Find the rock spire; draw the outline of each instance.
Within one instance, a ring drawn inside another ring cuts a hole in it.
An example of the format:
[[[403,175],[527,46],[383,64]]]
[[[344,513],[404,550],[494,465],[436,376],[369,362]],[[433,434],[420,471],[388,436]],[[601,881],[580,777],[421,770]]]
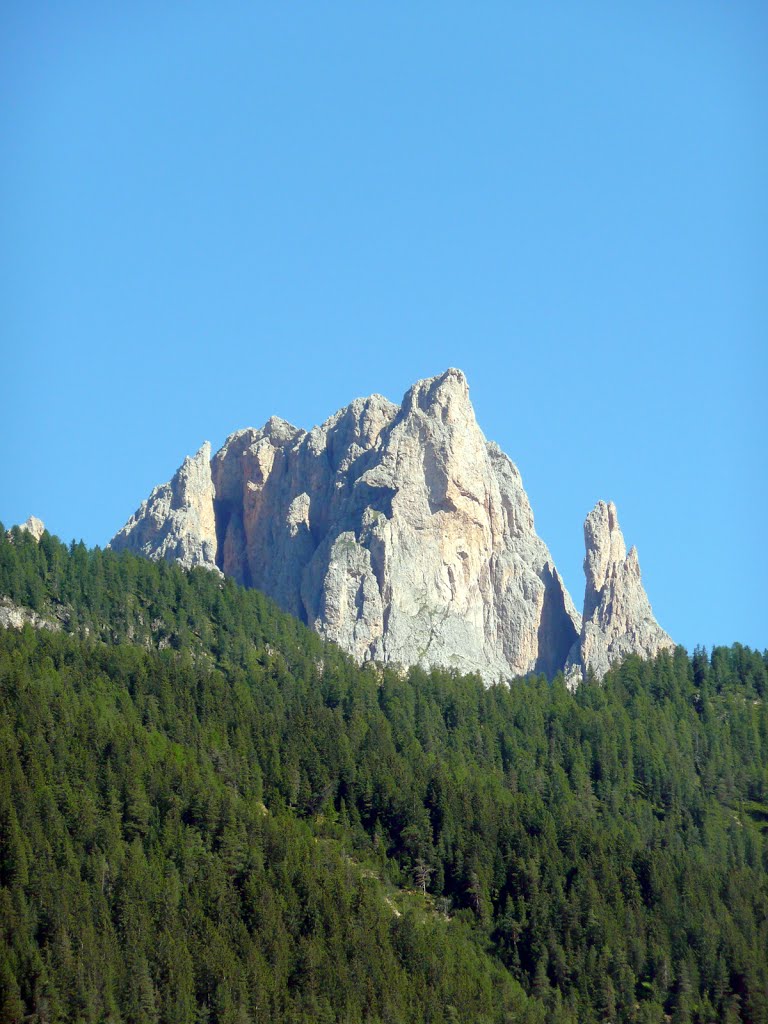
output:
[[[213,487],[210,468],[211,448],[209,442],[205,442],[194,457],[187,457],[170,482],[156,487],[147,499],[112,540],[111,547],[116,550],[126,549],[146,557],[176,561],[188,569],[197,565],[216,569],[217,545]]]
[[[627,554],[614,503],[599,501],[587,517],[584,526],[586,553],[584,564],[586,581],[582,627],[578,644],[569,657],[568,676],[577,680],[581,674],[590,671],[598,678],[602,677],[611,665],[631,653],[647,658],[653,657],[661,650],[674,648],[674,643],[654,618],[641,578],[637,549],[633,546]]]
[[[45,526],[42,520],[31,514],[24,523],[20,525],[19,529],[27,532],[33,537],[35,541],[39,542],[45,530]]]

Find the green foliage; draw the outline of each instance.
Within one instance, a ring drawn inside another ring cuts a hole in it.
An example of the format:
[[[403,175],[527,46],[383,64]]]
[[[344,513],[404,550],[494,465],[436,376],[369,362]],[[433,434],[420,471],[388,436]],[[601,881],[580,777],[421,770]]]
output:
[[[653,664],[630,658],[603,681],[570,694],[560,679],[533,678],[486,690],[476,678],[413,669],[406,677],[369,666],[361,669],[261,596],[214,575],[58,543],[46,533],[39,545],[17,530],[9,541],[0,528],[0,593],[66,624],[63,633],[0,631],[0,1021],[461,1021],[768,1021],[768,658],[742,647],[660,656]]]

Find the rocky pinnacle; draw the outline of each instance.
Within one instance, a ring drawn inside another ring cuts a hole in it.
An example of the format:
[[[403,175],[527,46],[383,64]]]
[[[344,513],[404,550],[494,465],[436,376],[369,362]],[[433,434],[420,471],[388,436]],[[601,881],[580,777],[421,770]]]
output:
[[[33,537],[35,541],[39,542],[45,530],[45,526],[42,520],[31,514],[24,523],[20,525],[19,529],[28,533]]]
[[[587,517],[584,526],[586,552],[584,567],[586,581],[582,627],[579,643],[570,654],[567,673],[572,680],[590,671],[600,679],[610,666],[631,653],[649,659],[662,650],[674,648],[674,643],[657,623],[642,583],[637,549],[633,546],[627,554],[614,503],[599,502]]]
[[[206,441],[194,457],[187,457],[170,482],[156,487],[147,499],[112,540],[110,546],[116,550],[126,549],[147,557],[178,562],[187,569],[197,565],[216,569],[217,544],[214,505],[214,491],[210,470],[211,448]]]

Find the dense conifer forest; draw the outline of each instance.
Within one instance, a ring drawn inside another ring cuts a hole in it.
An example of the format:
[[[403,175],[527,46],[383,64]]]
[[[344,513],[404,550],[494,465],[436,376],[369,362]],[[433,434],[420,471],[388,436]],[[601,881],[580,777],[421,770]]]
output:
[[[59,628],[0,630],[0,1022],[172,1022],[462,1023],[768,1022],[768,656],[739,646],[661,656],[650,664],[631,657],[602,681],[568,692],[561,678],[534,677],[486,689],[477,677],[356,665],[260,595],[214,575],[41,538],[0,528],[0,594]]]

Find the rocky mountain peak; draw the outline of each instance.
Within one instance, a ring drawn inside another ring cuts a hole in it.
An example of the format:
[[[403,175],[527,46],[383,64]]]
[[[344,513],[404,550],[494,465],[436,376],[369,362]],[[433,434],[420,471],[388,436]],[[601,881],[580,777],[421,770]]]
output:
[[[622,532],[619,526],[616,505],[612,502],[599,501],[587,517],[584,524],[584,533],[586,553],[584,561],[584,570],[586,578],[586,593],[591,599],[597,599],[604,587],[611,573],[615,573],[617,567],[624,562],[626,555],[626,548]],[[591,610],[585,604],[585,614],[590,614]]]
[[[211,445],[206,440],[194,456],[187,456],[169,483],[157,487],[112,540],[111,546],[117,550],[127,549],[148,557],[177,561],[188,569],[198,565],[216,569],[217,542],[214,503],[215,494],[211,474]]]
[[[474,411],[470,401],[468,381],[462,371],[450,367],[443,374],[416,382],[405,395],[402,405],[402,414],[406,416],[418,409],[429,415],[440,418],[444,423],[459,422],[469,419],[474,420]]]
[[[38,543],[46,529],[43,521],[31,514],[24,523],[20,525],[19,529],[29,533]]]
[[[293,441],[296,437],[305,433],[304,431],[278,416],[273,415],[266,422],[260,433],[261,436],[269,438],[274,443],[280,444]]]
[[[673,641],[657,623],[642,582],[637,548],[633,546],[627,554],[614,503],[599,502],[587,517],[584,526],[586,552],[584,566],[586,581],[582,629],[578,647],[572,651],[569,659],[571,677],[590,671],[599,678],[607,671],[610,665],[631,653],[651,658],[661,650],[674,647]]]
[[[148,556],[213,568],[266,592],[282,606],[362,661],[370,659],[406,665],[442,666],[480,673],[490,682],[537,670],[552,675],[567,664],[581,675],[583,651],[597,673],[624,647],[654,646],[635,551],[627,557],[614,506],[600,502],[587,519],[586,610],[590,625],[587,635],[545,543],[536,535],[532,510],[516,465],[493,443],[487,442],[478,425],[463,372],[449,368],[443,374],[414,383],[398,406],[379,395],[356,399],[307,433],[274,415],[260,428],[234,432],[212,459],[208,444],[185,462],[169,483],[157,487],[110,543]],[[643,616],[636,645],[633,640],[637,614]]]

